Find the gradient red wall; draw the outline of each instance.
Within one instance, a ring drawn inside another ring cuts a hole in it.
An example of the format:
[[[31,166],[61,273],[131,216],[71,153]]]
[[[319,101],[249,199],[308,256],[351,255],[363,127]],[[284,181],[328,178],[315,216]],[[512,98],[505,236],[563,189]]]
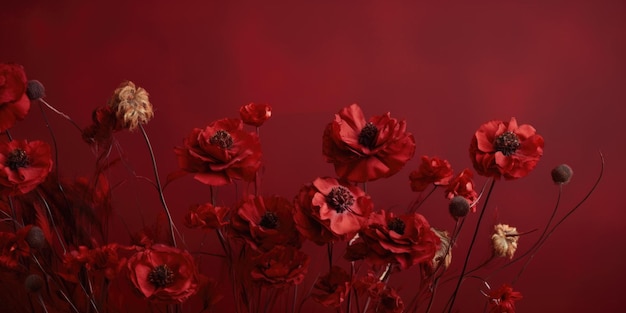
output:
[[[479,125],[494,118],[506,120],[515,115],[519,122],[532,124],[545,139],[545,155],[534,172],[519,181],[497,183],[486,222],[499,221],[515,225],[522,231],[543,226],[556,200],[557,189],[549,180],[549,169],[563,162],[572,166],[576,175],[562,198],[563,213],[583,197],[599,173],[599,150],[606,156],[606,172],[600,187],[545,245],[516,286],[524,295],[517,312],[615,312],[620,310],[626,259],[626,247],[622,240],[624,229],[624,201],[618,197],[626,170],[624,133],[626,94],[626,4],[622,1],[494,1],[477,4],[429,4],[412,1],[388,3],[381,1],[262,1],[142,1],[108,1],[106,5],[88,1],[18,1],[0,5],[0,60],[23,64],[30,79],[38,79],[47,87],[47,100],[86,127],[93,108],[104,103],[122,80],[131,80],[149,91],[156,115],[146,128],[152,139],[162,177],[177,168],[173,150],[193,127],[201,127],[220,117],[236,117],[239,106],[251,102],[267,102],[273,106],[273,118],[260,130],[266,163],[262,191],[292,197],[302,184],[320,176],[333,175],[332,166],[322,161],[321,138],[324,127],[339,109],[356,101],[369,117],[390,111],[393,117],[405,119],[417,142],[417,156],[397,176],[367,185],[376,207],[400,211],[414,199],[407,182],[407,174],[419,165],[418,155],[436,155],[449,159],[456,171],[471,166],[467,153],[470,137]],[[47,111],[59,140],[60,170],[70,175],[87,174],[94,158],[70,124]],[[125,221],[140,226],[141,215],[148,220],[161,211],[155,194],[136,180],[115,196]],[[170,185],[165,193],[179,223],[189,203],[208,201],[207,188],[187,177]],[[139,134],[121,134],[118,139],[139,175],[151,176],[148,155]],[[14,137],[50,140],[37,106],[13,131]],[[453,223],[446,213],[444,198],[436,195],[421,212],[437,227],[451,229]],[[463,288],[461,312],[474,312],[472,298],[480,299],[479,284],[468,282]],[[411,288],[411,279],[398,276],[391,281],[406,290]],[[489,253],[485,247],[473,255],[477,263]],[[458,243],[460,251],[469,244],[469,231]],[[493,281],[496,285],[512,276],[506,273]],[[136,200],[138,190],[151,199]],[[531,235],[521,240],[521,247],[535,238]],[[322,254],[326,250],[309,246],[308,250]],[[457,272],[461,262],[460,252],[455,261]],[[191,239],[199,233],[184,231]]]

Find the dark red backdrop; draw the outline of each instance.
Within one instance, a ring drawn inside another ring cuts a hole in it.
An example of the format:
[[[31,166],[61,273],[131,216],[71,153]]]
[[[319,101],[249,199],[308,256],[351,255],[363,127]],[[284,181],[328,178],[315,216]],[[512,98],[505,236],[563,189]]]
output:
[[[48,101],[83,125],[89,122],[91,110],[106,101],[119,82],[129,79],[148,90],[157,114],[146,128],[153,140],[162,177],[177,168],[172,150],[193,127],[202,127],[214,119],[237,116],[239,106],[251,101],[272,103],[274,116],[260,131],[266,164],[262,191],[292,197],[302,184],[322,175],[332,175],[332,167],[324,163],[321,154],[322,129],[340,108],[357,101],[368,116],[391,112],[393,117],[405,118],[418,143],[417,154],[437,155],[449,159],[457,171],[471,165],[466,153],[471,135],[482,122],[516,116],[520,122],[533,124],[546,141],[545,154],[536,170],[523,180],[498,184],[487,219],[513,224],[523,231],[544,225],[556,198],[556,189],[549,180],[549,169],[560,163],[569,163],[575,170],[575,180],[565,188],[564,208],[571,208],[591,186],[599,171],[598,150],[604,153],[608,164],[605,179],[590,200],[562,226],[537,256],[516,287],[526,296],[518,305],[518,312],[613,312],[620,311],[626,259],[623,238],[624,200],[620,200],[618,187],[626,172],[624,143],[626,63],[626,8],[623,1],[495,1],[479,4],[431,5],[412,2],[390,4],[372,1],[262,1],[219,1],[109,1],[105,6],[86,1],[43,2],[17,1],[0,5],[0,61],[23,63],[29,77],[45,83]],[[70,175],[87,173],[94,159],[70,124],[55,115],[50,120],[59,138],[60,170]],[[367,185],[377,207],[401,211],[414,197],[407,185],[407,174],[419,164],[416,157],[396,177]],[[160,210],[155,194],[136,200],[137,191],[146,188],[136,180],[128,190],[117,193],[116,204],[132,208],[120,213],[127,222],[138,227],[141,214],[148,219]],[[206,188],[188,177],[172,184],[166,194],[179,222],[189,203],[209,200]],[[151,176],[146,151],[139,134],[122,134],[119,138],[138,174]],[[13,131],[15,137],[49,140],[37,106]],[[436,226],[451,229],[443,198],[436,196],[422,212]],[[481,297],[476,283],[467,283],[460,303]],[[397,276],[391,281],[406,290],[411,288],[411,279]],[[460,252],[468,243],[469,232],[459,242]],[[475,254],[476,263],[489,252],[484,249]],[[309,250],[321,255],[324,250],[309,245]],[[493,280],[495,285],[511,277],[505,275]],[[461,312],[478,311],[465,306]],[[199,233],[184,231],[189,238]],[[456,256],[456,271],[462,259]]]

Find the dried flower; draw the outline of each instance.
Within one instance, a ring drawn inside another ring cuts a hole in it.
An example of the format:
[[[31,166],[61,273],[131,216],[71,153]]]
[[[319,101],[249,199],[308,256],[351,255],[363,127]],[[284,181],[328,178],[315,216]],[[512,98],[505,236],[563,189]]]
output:
[[[24,284],[25,287],[28,292],[35,293],[40,291],[44,284],[44,282],[41,276],[37,274],[31,274],[25,279]]]
[[[30,80],[27,82],[27,86],[26,93],[27,95],[30,100],[37,100],[41,98],[45,97],[45,88],[42,83],[37,80]]]
[[[492,236],[493,251],[496,256],[501,257],[505,257],[512,258],[517,248],[519,238],[518,233],[515,227],[511,227],[506,224],[497,224],[494,228],[494,232]]]
[[[464,217],[469,213],[470,209],[470,205],[468,201],[465,197],[461,196],[455,196],[450,200],[449,205],[449,210],[450,214],[456,219],[460,219],[458,218]]]
[[[451,239],[447,231],[438,230],[431,227],[431,230],[439,237],[440,241],[439,249],[436,252],[430,264],[430,270],[434,271],[441,267],[447,269],[450,264],[452,259],[451,244]]]
[[[130,81],[126,81],[121,84],[114,92],[108,103],[115,114],[117,121],[117,127],[127,129],[131,131],[135,130],[139,125],[148,123],[154,116],[152,105],[149,101],[149,95],[146,90],[140,87],[136,87],[134,83]]]
[[[569,165],[565,164],[561,164],[553,169],[551,172],[551,176],[554,183],[557,184],[566,184],[570,181],[573,174],[573,170],[572,169]]]
[[[29,246],[33,249],[37,250],[43,248],[46,242],[46,240],[43,231],[40,227],[36,226],[34,226],[30,228],[30,229],[27,233],[25,239]]]

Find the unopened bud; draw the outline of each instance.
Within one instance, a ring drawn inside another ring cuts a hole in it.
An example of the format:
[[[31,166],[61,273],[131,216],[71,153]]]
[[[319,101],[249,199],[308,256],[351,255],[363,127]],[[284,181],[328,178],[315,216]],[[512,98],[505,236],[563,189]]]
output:
[[[40,291],[44,284],[43,278],[40,275],[36,274],[31,274],[26,278],[24,283],[25,285],[26,290],[29,292],[35,293]]]
[[[559,184],[566,184],[570,181],[573,174],[573,171],[571,167],[566,164],[561,164],[553,169],[551,172],[551,176],[554,183]]]
[[[45,88],[42,83],[36,80],[29,80],[27,84],[27,88],[26,93],[29,99],[32,100],[36,100],[45,97]]]
[[[46,242],[46,240],[43,231],[40,227],[36,226],[33,226],[28,232],[25,239],[28,244],[30,248],[37,250],[43,248]]]
[[[452,216],[456,219],[463,217],[464,217],[468,214],[470,209],[470,205],[467,199],[462,196],[455,196],[450,200],[449,207],[449,211]]]

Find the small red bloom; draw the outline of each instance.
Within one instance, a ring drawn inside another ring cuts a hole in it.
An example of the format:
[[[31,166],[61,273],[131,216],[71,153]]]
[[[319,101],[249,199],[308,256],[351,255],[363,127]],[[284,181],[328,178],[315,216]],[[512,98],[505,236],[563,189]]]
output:
[[[270,118],[272,113],[272,109],[270,105],[266,104],[261,104],[249,103],[249,104],[242,106],[239,111],[241,119],[245,124],[257,127],[261,127],[263,123]]]
[[[22,66],[15,64],[0,63],[0,133],[12,127],[17,120],[23,120],[29,111],[30,107],[30,101],[26,93],[27,87],[27,80],[26,75]]]
[[[204,204],[200,204],[192,205],[185,216],[185,226],[189,228],[214,229],[219,228],[229,223],[225,219],[230,209],[226,207],[214,206],[208,202]]]
[[[359,232],[359,239],[346,249],[346,258],[352,261],[362,259],[376,265],[382,265],[390,263],[397,263],[402,270],[416,264],[430,262],[434,257],[439,247],[440,241],[439,237],[432,231],[428,222],[423,216],[417,213],[395,216],[391,213],[383,211],[371,214],[369,224]]]
[[[446,198],[451,199],[456,196],[461,196],[465,198],[470,205],[472,212],[476,212],[476,207],[475,202],[478,198],[478,195],[474,187],[473,177],[473,173],[469,169],[465,169],[450,180],[445,190],[445,194]]]
[[[353,104],[337,112],[334,121],[328,124],[323,135],[323,153],[327,162],[334,164],[336,174],[341,178],[354,182],[366,182],[394,175],[413,157],[415,149],[415,141],[413,135],[406,131],[406,122],[397,120],[390,117],[390,113],[380,116],[374,116],[367,122],[361,109],[357,104]]]
[[[500,179],[502,177],[508,180],[520,178],[526,176],[536,165],[543,153],[544,141],[542,136],[536,134],[536,130],[530,125],[526,124],[518,126],[517,122],[515,118],[511,118],[510,122],[506,122],[495,120],[483,124],[476,132],[472,139],[469,150],[471,159],[475,169],[479,175]]]
[[[296,198],[294,218],[296,226],[302,235],[320,245],[337,240],[344,240],[351,237],[365,224],[373,206],[371,198],[356,186],[340,183],[334,178],[317,178],[312,184],[304,186]]]
[[[49,145],[41,141],[11,140],[13,141],[0,143],[0,193],[4,195],[19,195],[27,193],[34,189],[45,180],[47,176],[52,169],[53,164]]]
[[[175,148],[181,172],[194,173],[194,178],[202,183],[213,186],[218,186],[231,183],[233,179],[240,179],[250,182],[254,180],[261,163],[261,147],[257,135],[243,130],[243,122],[238,119],[222,119],[212,123],[204,129],[195,128],[184,142],[184,146]]]
[[[9,270],[18,270],[20,258],[28,256],[30,253],[30,247],[25,239],[29,231],[32,226],[31,225],[18,229],[16,233],[10,232],[0,232],[0,269],[5,268]]]
[[[128,261],[129,277],[136,290],[149,300],[162,303],[181,303],[187,300],[191,296],[195,294],[199,287],[199,275],[195,262],[188,252],[180,249],[159,244],[156,244],[147,249],[139,251],[132,256]]]
[[[422,156],[422,162],[417,170],[411,171],[409,178],[412,191],[417,192],[424,191],[429,185],[433,184],[436,186],[446,186],[452,177],[453,175],[453,171],[448,161],[435,157],[430,158],[426,156]]]
[[[402,313],[404,310],[404,304],[401,298],[394,289],[389,287],[384,289],[379,296],[376,307],[377,308],[376,312],[385,313]]]
[[[297,249],[292,247],[282,246],[275,246],[270,250],[253,259],[253,268],[251,272],[251,276],[253,280],[265,286],[277,288],[300,284],[303,280],[307,272],[310,261],[309,256]]]
[[[302,239],[295,225],[293,217],[294,208],[292,203],[286,199],[278,196],[262,197],[256,197],[250,196],[242,202],[238,209],[231,219],[232,236],[243,238],[254,249],[258,249],[262,251],[269,251],[273,247],[278,245],[291,246],[297,248],[301,247]]]
[[[342,268],[334,265],[330,270],[330,272],[318,279],[315,284],[311,296],[313,300],[327,307],[338,307],[347,299],[351,286],[351,279],[349,274]]]
[[[122,129],[117,122],[115,114],[110,106],[100,106],[92,111],[92,124],[84,129],[82,133],[82,137],[85,142],[89,144],[96,144],[102,147],[107,147],[111,142],[113,133]]]
[[[507,284],[503,284],[499,289],[493,290],[489,294],[489,303],[491,310],[488,312],[493,313],[515,313],[515,307],[514,302],[522,299],[522,295],[520,292],[514,291],[512,287]]]

